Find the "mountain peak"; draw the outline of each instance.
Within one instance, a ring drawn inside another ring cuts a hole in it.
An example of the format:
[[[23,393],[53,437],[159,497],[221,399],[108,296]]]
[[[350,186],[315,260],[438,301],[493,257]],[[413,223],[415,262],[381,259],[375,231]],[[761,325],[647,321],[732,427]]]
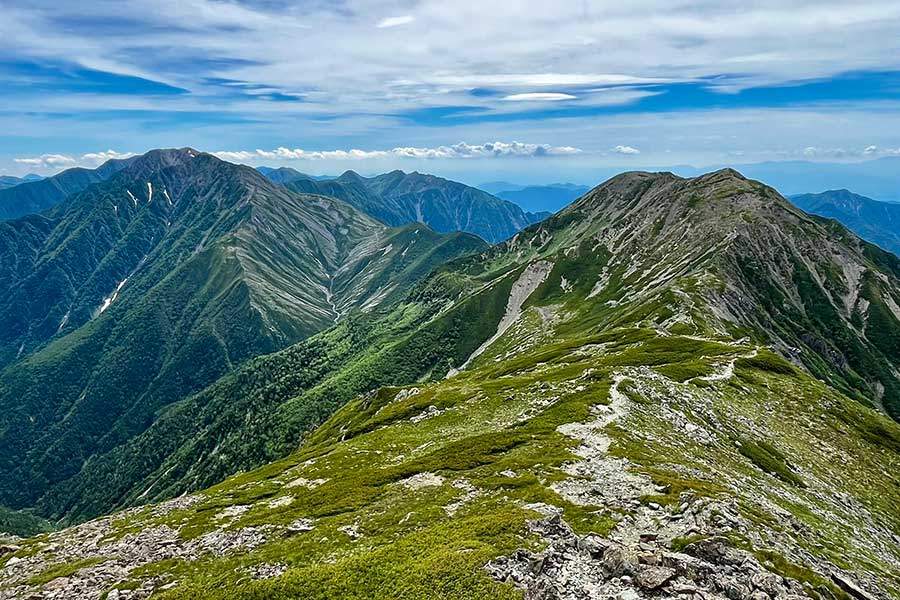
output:
[[[712,172],[708,174],[700,177],[714,178],[727,178],[743,180],[748,180],[745,176],[735,169],[730,167],[725,167]]]
[[[201,156],[214,158],[212,155],[199,152],[191,148],[181,148],[179,149],[157,149],[151,150],[142,155],[130,159],[129,167],[138,171],[151,172],[160,170],[167,167],[187,164],[196,158]]]
[[[353,170],[347,170],[340,175],[337,179],[344,182],[364,182],[365,178],[360,175],[360,174]]]

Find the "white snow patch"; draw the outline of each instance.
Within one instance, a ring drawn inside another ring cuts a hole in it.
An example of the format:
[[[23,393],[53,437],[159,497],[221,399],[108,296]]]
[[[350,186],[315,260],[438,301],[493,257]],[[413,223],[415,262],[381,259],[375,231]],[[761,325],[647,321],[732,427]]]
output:
[[[116,299],[120,291],[125,284],[129,280],[126,276],[117,286],[113,293],[109,297],[104,298],[103,302],[98,309],[98,315],[104,312]]]
[[[127,195],[128,195],[132,202],[134,206],[137,206],[137,200],[130,190],[126,190]]]
[[[147,181],[148,193],[148,203],[152,202],[153,194],[153,188],[151,182]]]
[[[169,206],[170,206],[174,205],[168,193],[166,188],[163,188],[163,193],[166,199]]]
[[[58,326],[57,333],[63,329],[68,322],[70,314],[70,311],[67,311],[62,318]]]

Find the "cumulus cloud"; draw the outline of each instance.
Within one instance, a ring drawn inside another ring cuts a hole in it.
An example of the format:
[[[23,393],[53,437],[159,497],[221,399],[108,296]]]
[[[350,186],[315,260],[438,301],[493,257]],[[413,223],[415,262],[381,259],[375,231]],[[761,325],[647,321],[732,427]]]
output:
[[[614,153],[624,155],[636,155],[640,154],[640,150],[631,146],[625,145],[616,145],[612,150]]]
[[[376,24],[376,28],[388,28],[400,26],[411,23],[416,19],[410,15],[404,15],[402,16],[390,17],[382,19]]]
[[[219,151],[212,153],[224,160],[242,162],[266,160],[283,161],[310,160],[361,160],[387,158],[426,159],[461,159],[484,158],[569,156],[582,153],[581,149],[569,146],[554,146],[547,144],[496,141],[482,144],[470,144],[463,142],[451,146],[423,147],[397,147],[387,150],[362,150],[358,149],[315,151],[282,147],[271,150],[258,149],[254,151]]]
[[[135,156],[135,153],[121,153],[114,150],[108,150],[102,152],[88,153],[78,156],[72,156],[61,154],[45,154],[35,157],[22,157],[13,159],[15,163],[41,170],[48,170],[80,166],[85,167],[96,167],[111,159],[123,159]]]

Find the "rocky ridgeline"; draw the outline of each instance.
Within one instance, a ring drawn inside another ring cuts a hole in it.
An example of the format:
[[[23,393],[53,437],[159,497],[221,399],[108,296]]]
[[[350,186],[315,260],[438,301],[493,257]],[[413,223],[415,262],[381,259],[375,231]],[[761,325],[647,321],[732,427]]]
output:
[[[140,567],[168,559],[194,560],[207,555],[221,556],[236,552],[248,552],[275,536],[288,536],[313,528],[306,522],[283,527],[273,525],[232,529],[226,529],[232,523],[227,510],[222,512],[218,529],[187,541],[181,538],[179,525],[161,524],[120,535],[117,531],[116,522],[136,515],[140,509],[133,509],[51,534],[38,544],[36,552],[9,558],[0,570],[0,600],[24,599],[31,600],[99,599],[106,593],[106,600],[142,600],[157,592],[173,587],[177,582],[165,577],[142,578],[137,588],[129,589],[128,580],[132,571]],[[163,518],[173,511],[186,508],[203,499],[200,494],[176,499],[154,507],[152,517]],[[259,579],[278,576],[286,570],[285,565],[258,565],[250,576]],[[22,549],[15,543],[0,544],[0,562],[6,555],[17,553]],[[60,573],[54,577],[47,576],[49,572]]]
[[[830,576],[835,587],[822,584],[816,586],[783,577],[769,570],[751,553],[734,546],[730,538],[716,533],[735,531],[741,518],[727,506],[717,502],[698,501],[692,504],[690,496],[684,495],[680,513],[669,513],[652,519],[664,522],[658,529],[641,531],[634,526],[641,518],[619,527],[613,536],[606,538],[593,534],[578,536],[558,514],[530,523],[530,530],[547,541],[547,548],[537,553],[521,549],[513,554],[490,562],[486,568],[494,579],[516,585],[525,591],[525,600],[584,600],[602,598],[621,600],[636,600],[640,598],[675,598],[683,600],[796,600],[802,598],[835,599],[834,589],[839,589],[857,600],[877,600],[844,575],[834,572]],[[710,535],[696,533],[690,538],[680,538],[687,543],[675,550],[670,536],[673,532],[695,531],[703,525],[713,525],[703,530]],[[645,510],[659,512],[662,507],[652,506]]]

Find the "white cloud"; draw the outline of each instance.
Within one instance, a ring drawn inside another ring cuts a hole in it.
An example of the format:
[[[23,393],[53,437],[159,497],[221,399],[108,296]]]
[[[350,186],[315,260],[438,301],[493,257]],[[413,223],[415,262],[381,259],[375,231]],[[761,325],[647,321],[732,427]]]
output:
[[[390,28],[405,25],[415,21],[415,17],[408,15],[404,15],[402,16],[390,17],[382,19],[376,24],[376,28]]]
[[[551,93],[533,92],[531,93],[522,93],[505,96],[503,99],[507,101],[553,101],[572,100],[577,98],[577,96],[564,93]]]
[[[89,153],[77,157],[61,154],[46,154],[36,157],[13,158],[13,162],[39,170],[58,170],[62,168],[69,168],[79,166],[93,168],[97,167],[111,159],[123,159],[135,156],[135,153],[121,153],[114,150],[108,150],[103,152]]]
[[[889,148],[881,148],[876,145],[869,145],[862,148],[823,147],[809,146],[804,148],[799,154],[806,158],[847,159],[871,158],[887,156],[895,156],[900,155],[900,148],[895,149]]]
[[[237,162],[258,162],[262,160],[279,161],[315,160],[337,161],[381,159],[388,158],[415,159],[460,159],[483,158],[567,156],[580,154],[583,150],[569,146],[557,146],[516,142],[502,142],[499,141],[474,145],[463,142],[450,146],[424,147],[396,147],[389,150],[359,150],[361,149],[314,151],[282,147],[272,150],[258,149],[254,151],[220,151],[212,153],[222,159]]]
[[[38,168],[56,168],[70,166],[75,166],[76,160],[69,156],[57,154],[44,154],[38,157],[20,158],[15,158],[14,162],[20,164]]]
[[[80,163],[93,164],[98,166],[109,160],[116,159],[125,159],[135,156],[135,154],[130,152],[121,153],[111,149],[103,152],[93,153],[88,153],[81,156]]]
[[[612,150],[614,153],[624,155],[636,155],[640,154],[640,150],[631,146],[625,145],[616,145]]]

